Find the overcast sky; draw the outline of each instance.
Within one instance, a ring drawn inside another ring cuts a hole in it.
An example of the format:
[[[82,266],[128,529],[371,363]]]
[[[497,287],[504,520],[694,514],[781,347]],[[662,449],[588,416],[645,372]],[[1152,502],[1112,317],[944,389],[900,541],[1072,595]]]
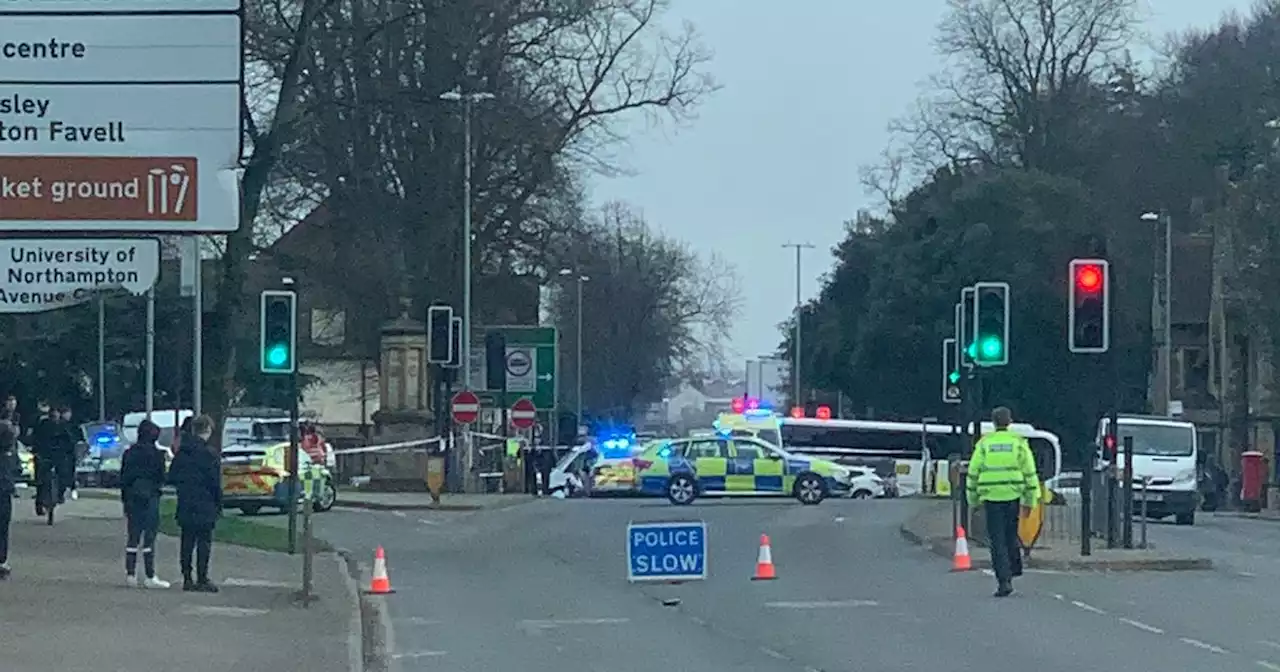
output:
[[[700,251],[719,251],[736,265],[745,292],[739,327],[733,333],[731,363],[773,352],[780,338],[776,325],[793,311],[796,290],[794,252],[780,247],[790,241],[816,245],[804,254],[801,292],[806,299],[814,295],[832,264],[831,249],[842,237],[842,223],[859,209],[879,206],[858,183],[859,167],[874,162],[889,140],[886,125],[909,109],[926,77],[941,66],[932,44],[946,0],[798,0],[788,3],[731,0],[674,0],[671,21],[692,21],[716,56],[710,68],[723,88],[701,108],[698,119],[686,130],[638,131],[625,158],[634,175],[597,180],[593,193],[596,201],[625,200],[639,207],[654,226],[686,240]],[[1144,29],[1157,41],[1167,32],[1214,25],[1227,10],[1248,11],[1252,0],[1146,0]]]

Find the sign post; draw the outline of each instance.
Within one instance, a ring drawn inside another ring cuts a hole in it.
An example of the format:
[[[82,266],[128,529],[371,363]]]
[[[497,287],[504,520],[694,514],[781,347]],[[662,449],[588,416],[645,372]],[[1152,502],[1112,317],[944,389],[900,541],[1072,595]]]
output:
[[[676,522],[661,522],[629,523],[627,530],[627,546],[628,578],[629,582],[677,582],[707,579],[707,558],[706,525],[704,521],[680,521]]]

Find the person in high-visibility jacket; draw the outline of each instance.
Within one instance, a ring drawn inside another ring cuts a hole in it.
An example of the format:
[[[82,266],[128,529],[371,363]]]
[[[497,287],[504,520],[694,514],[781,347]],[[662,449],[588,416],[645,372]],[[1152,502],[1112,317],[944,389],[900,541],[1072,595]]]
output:
[[[966,485],[969,505],[984,508],[992,565],[999,586],[994,596],[1003,597],[1012,593],[1012,578],[1022,575],[1022,560],[1018,530],[1019,514],[1028,516],[1040,497],[1040,486],[1033,454],[1026,439],[1008,429],[1012,421],[1012,413],[1007,407],[996,407],[991,415],[996,430],[984,436],[976,443],[969,465]]]

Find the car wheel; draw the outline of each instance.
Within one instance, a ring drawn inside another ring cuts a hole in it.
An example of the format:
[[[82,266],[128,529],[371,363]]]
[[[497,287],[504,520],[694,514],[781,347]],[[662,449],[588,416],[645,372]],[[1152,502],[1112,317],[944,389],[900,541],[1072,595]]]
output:
[[[869,499],[874,497],[873,493],[869,490],[864,489],[860,489],[855,491],[852,495],[852,499]]]
[[[795,497],[803,504],[808,505],[815,505],[820,503],[826,496],[824,481],[815,474],[805,474],[800,476],[795,485],[794,492]]]
[[[1193,510],[1189,512],[1176,514],[1175,521],[1177,525],[1194,525],[1195,519],[1195,512]]]
[[[322,484],[318,496],[313,503],[313,510],[316,512],[325,512],[330,510],[334,507],[337,497],[337,493],[336,488],[331,481],[326,480]]]
[[[667,487],[667,497],[672,504],[681,505],[687,505],[692,503],[697,497],[697,485],[693,478],[685,474],[679,474],[669,479]]]
[[[253,516],[258,514],[261,510],[261,506],[257,505],[246,505],[239,507],[239,509],[243,515],[249,516]]]

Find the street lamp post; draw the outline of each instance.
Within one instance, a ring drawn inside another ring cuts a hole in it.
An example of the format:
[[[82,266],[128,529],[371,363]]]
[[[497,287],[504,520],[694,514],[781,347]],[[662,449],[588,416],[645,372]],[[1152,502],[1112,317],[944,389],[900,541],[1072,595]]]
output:
[[[1156,251],[1157,257],[1153,274],[1153,322],[1154,340],[1157,346],[1156,378],[1155,391],[1158,401],[1154,412],[1169,416],[1172,404],[1171,365],[1171,285],[1172,225],[1171,216],[1166,212],[1147,212],[1141,215],[1141,220],[1162,226],[1163,244]]]
[[[575,341],[576,349],[576,390],[575,394],[576,410],[576,422],[579,427],[582,423],[583,403],[582,389],[583,385],[583,284],[590,280],[589,276],[577,274],[576,283],[576,337]],[[562,277],[576,275],[574,270],[566,268],[559,271]]]
[[[471,362],[471,341],[472,321],[471,317],[472,269],[472,161],[471,113],[474,103],[494,99],[494,94],[485,92],[463,92],[458,89],[440,94],[440,100],[450,102],[460,102],[463,106],[464,140],[463,219],[462,241],[463,261],[463,283],[461,340],[462,354],[459,359],[462,365],[464,389],[472,389]]]
[[[804,249],[813,249],[815,245],[803,243],[788,243],[781,246],[785,248],[794,248],[796,256],[796,290],[795,319],[792,360],[793,398],[792,406],[796,406],[804,403],[801,397],[802,390],[801,381],[801,339],[802,301],[801,290],[802,276],[801,267],[802,259],[801,254]]]

